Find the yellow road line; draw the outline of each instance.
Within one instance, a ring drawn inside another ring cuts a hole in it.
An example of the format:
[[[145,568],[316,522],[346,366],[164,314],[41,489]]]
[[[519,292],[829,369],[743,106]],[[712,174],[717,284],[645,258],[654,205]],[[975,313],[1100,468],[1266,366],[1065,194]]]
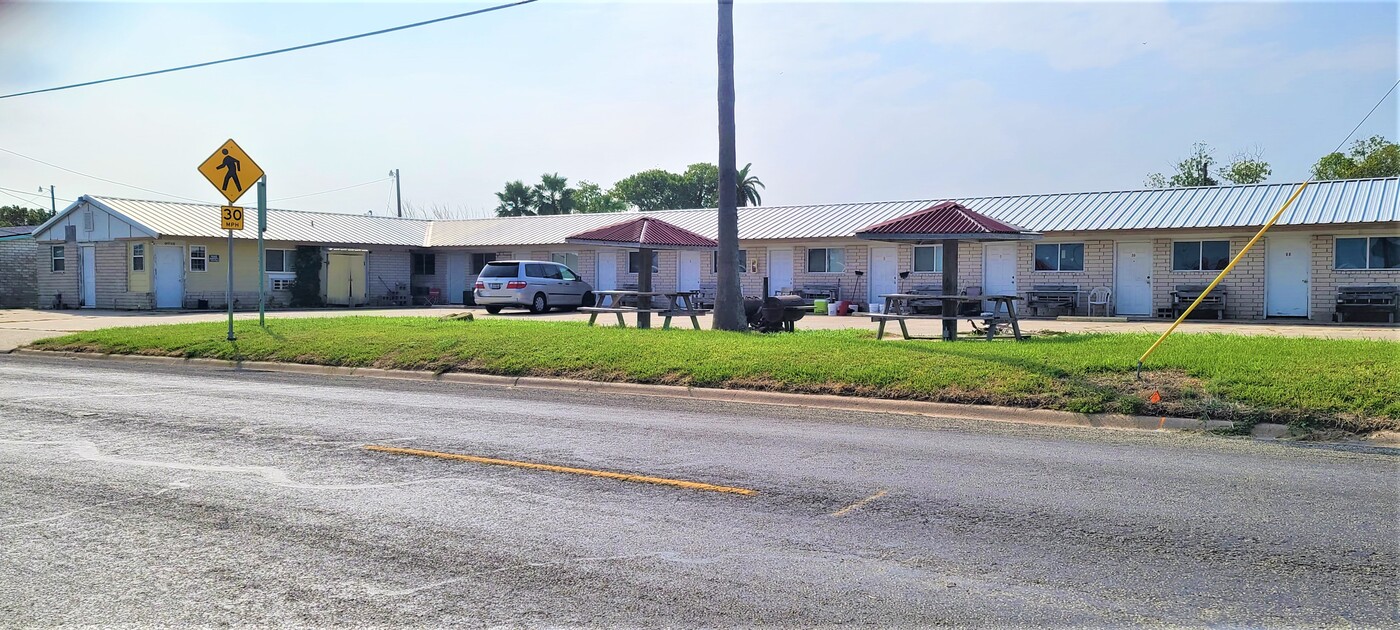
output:
[[[883,489],[869,496],[830,514],[833,517],[840,517],[873,501],[887,494],[887,490]]]
[[[513,460],[501,459],[462,454],[378,445],[365,445],[366,450],[397,454],[440,458],[486,464],[508,466],[553,472],[575,474],[633,482],[672,486],[696,490],[737,494],[750,496],[759,494],[754,490],[745,488],[717,485],[698,482],[590,469],[578,468]]]

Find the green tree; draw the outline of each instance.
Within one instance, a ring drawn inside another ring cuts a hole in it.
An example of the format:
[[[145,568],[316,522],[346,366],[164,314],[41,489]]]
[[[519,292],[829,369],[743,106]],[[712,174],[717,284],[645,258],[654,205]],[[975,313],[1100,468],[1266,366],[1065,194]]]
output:
[[[1324,156],[1313,166],[1313,177],[1320,180],[1352,179],[1400,176],[1400,145],[1387,141],[1384,136],[1376,135],[1364,140],[1357,140],[1346,155],[1337,151]]]
[[[737,203],[739,207],[761,205],[761,196],[757,189],[766,187],[757,177],[749,174],[752,163],[747,163],[744,168],[737,170]]]
[[[1271,173],[1271,168],[1268,162],[1262,160],[1262,150],[1251,154],[1241,153],[1236,155],[1232,162],[1220,168],[1213,174],[1212,167],[1215,163],[1214,151],[1206,143],[1196,143],[1188,156],[1176,164],[1176,173],[1168,177],[1160,173],[1151,173],[1145,180],[1144,185],[1150,188],[1218,186],[1221,179],[1237,184],[1249,184],[1263,182]]]
[[[39,225],[53,217],[54,213],[50,210],[37,209],[14,205],[0,206],[0,227]]]
[[[603,190],[598,184],[581,179],[574,195],[575,213],[605,213],[620,212],[627,209],[627,203],[622,199],[616,196],[610,191]]]
[[[497,217],[532,216],[536,215],[536,196],[535,191],[520,180],[506,182],[503,192],[495,193],[500,203],[496,209]]]
[[[541,175],[541,183],[534,187],[534,193],[538,215],[550,215],[569,214],[575,209],[575,190],[567,186],[567,178],[559,176],[557,173]]]
[[[685,183],[680,176],[661,169],[651,169],[634,174],[616,182],[611,190],[612,194],[621,199],[630,206],[642,211],[649,211],[686,208],[689,204]]]
[[[718,188],[719,176],[719,168],[715,164],[702,162],[689,165],[684,173],[677,177],[683,188],[677,193],[685,199],[684,208],[707,208],[716,207],[719,202]]]

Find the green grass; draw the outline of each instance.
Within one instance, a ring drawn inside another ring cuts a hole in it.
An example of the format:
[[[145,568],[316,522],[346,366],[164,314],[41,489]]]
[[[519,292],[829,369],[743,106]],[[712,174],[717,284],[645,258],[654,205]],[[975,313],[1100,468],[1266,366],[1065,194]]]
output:
[[[1055,335],[1020,342],[877,342],[869,330],[818,331],[765,335],[706,331],[591,328],[580,323],[499,320],[457,321],[422,318],[344,317],[270,320],[265,331],[248,321],[237,322],[237,343],[225,342],[224,322],[107,329],[42,340],[33,347],[50,350],[277,361],[345,366],[455,371],[836,394],[1045,408],[1085,412],[1112,412],[1316,424],[1362,431],[1400,427],[1400,343],[1381,341],[1177,334],[1155,353],[1141,383],[1132,377],[1137,358],[1155,337],[1141,334]],[[1153,391],[1161,392],[1160,404],[1146,402]]]

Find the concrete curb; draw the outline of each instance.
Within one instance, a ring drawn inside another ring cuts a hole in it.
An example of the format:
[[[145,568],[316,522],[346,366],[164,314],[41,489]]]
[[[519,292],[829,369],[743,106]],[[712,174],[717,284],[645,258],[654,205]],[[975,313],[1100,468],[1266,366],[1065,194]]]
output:
[[[1086,414],[1053,410],[795,393],[528,377],[519,377],[450,372],[439,374],[427,371],[395,370],[273,362],[49,351],[20,348],[12,353],[26,355],[156,363],[167,365],[193,365],[234,369],[315,375],[346,376],[445,382],[475,385],[650,396],[726,402],[898,414],[994,422],[1053,426],[1146,431],[1232,429],[1232,421],[1205,421],[1187,418],[1134,416],[1118,414]],[[1287,424],[1258,424],[1252,433],[1257,438],[1276,439],[1288,435]],[[1400,432],[1383,432],[1372,443],[1400,446]]]

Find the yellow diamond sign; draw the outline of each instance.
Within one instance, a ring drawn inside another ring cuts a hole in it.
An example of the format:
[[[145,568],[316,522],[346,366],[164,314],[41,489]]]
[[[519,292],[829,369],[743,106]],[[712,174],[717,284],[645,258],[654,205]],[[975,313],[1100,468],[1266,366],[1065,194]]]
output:
[[[198,167],[199,172],[224,195],[230,204],[235,202],[263,176],[263,170],[230,138]]]

